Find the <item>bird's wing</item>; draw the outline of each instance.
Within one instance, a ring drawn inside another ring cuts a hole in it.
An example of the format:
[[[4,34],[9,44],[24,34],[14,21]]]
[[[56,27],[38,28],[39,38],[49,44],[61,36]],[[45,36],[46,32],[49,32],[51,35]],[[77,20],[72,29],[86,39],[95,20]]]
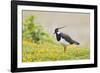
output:
[[[59,34],[62,36],[63,40],[64,39],[70,43],[71,45],[73,42],[72,38],[68,35],[63,33],[62,33]]]

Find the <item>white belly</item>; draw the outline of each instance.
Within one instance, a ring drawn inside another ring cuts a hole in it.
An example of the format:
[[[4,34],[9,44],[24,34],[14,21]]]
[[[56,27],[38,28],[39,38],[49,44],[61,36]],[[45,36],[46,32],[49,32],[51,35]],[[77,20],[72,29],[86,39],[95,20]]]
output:
[[[59,42],[64,45],[70,44],[62,38],[61,38]]]

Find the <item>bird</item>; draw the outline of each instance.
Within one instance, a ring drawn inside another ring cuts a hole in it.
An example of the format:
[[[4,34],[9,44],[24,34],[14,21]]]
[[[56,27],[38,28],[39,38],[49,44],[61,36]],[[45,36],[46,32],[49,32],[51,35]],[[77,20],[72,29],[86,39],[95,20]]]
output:
[[[54,34],[56,34],[56,37],[57,41],[61,43],[64,47],[64,52],[66,52],[66,49],[68,44],[72,44],[79,45],[80,43],[74,40],[67,34],[61,32],[58,30],[63,28],[65,27],[61,27],[59,28],[55,28]]]

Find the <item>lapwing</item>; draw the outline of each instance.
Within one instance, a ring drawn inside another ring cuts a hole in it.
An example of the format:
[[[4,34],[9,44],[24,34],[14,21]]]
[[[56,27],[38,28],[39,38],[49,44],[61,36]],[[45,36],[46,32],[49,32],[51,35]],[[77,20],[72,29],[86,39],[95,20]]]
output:
[[[59,29],[65,28],[63,27],[59,27],[61,28],[56,28],[54,34],[56,34],[56,37],[57,41],[61,43],[64,47],[64,52],[66,52],[67,46],[69,44],[74,44],[79,45],[80,43],[74,40],[68,35],[59,31]]]

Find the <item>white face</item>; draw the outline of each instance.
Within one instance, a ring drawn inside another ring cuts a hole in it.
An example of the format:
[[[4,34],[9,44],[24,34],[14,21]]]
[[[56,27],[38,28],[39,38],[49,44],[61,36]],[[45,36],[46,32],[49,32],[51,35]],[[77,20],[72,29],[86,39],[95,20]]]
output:
[[[57,34],[58,34],[62,33],[58,31]]]

